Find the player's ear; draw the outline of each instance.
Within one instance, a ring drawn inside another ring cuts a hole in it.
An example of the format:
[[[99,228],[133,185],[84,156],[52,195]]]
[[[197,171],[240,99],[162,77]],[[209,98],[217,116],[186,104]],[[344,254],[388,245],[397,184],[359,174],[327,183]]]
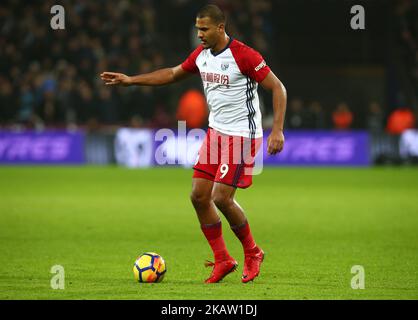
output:
[[[220,23],[218,26],[218,30],[219,32],[223,32],[225,29],[225,24],[224,23]]]

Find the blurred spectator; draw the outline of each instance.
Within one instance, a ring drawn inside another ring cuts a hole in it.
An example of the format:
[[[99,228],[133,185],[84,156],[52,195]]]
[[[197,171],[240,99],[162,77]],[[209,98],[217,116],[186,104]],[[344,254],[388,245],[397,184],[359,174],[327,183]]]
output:
[[[204,96],[200,91],[192,89],[183,94],[179,101],[178,108],[176,116],[177,120],[182,121],[186,121],[187,128],[196,128],[203,127],[207,121],[207,109],[206,100]]]
[[[289,129],[301,129],[305,127],[306,111],[304,107],[303,102],[300,98],[294,98],[290,101],[288,109],[286,113],[286,118],[287,118],[285,123]]]
[[[326,127],[326,123],[325,116],[322,105],[317,101],[314,101],[309,105],[306,118],[306,127],[310,129],[325,129]]]
[[[335,110],[332,114],[333,125],[335,129],[348,129],[351,127],[353,120],[353,115],[349,107],[346,102],[342,102],[337,105],[337,106]]]
[[[383,111],[379,103],[378,103],[374,101],[369,104],[368,108],[368,112],[366,121],[366,125],[368,130],[373,133],[379,133],[383,132],[385,124],[385,120],[384,116]]]
[[[77,84],[77,88],[75,93],[76,105],[76,118],[78,123],[85,123],[94,119],[98,122],[98,113],[96,108],[97,104],[92,88],[86,81],[82,81]]]
[[[16,111],[16,99],[13,93],[13,89],[12,84],[8,79],[4,78],[0,78],[0,125],[5,124],[11,121],[15,117]]]
[[[98,100],[98,109],[99,119],[101,123],[107,124],[111,124],[119,121],[119,114],[116,101],[115,101],[113,92],[104,87],[99,89]]]
[[[45,73],[38,76],[35,83],[39,83],[41,85],[37,85],[37,108],[36,112],[41,118],[46,125],[53,125],[61,122],[64,120],[64,116],[62,112],[59,108],[56,97],[57,83],[53,74],[49,73]]]
[[[399,108],[393,111],[389,116],[387,124],[387,131],[392,134],[400,134],[406,130],[409,129],[414,128],[415,124],[415,117],[411,109],[404,107],[403,108]]]
[[[144,126],[149,126],[152,119],[154,115],[155,111],[156,100],[155,89],[151,87],[147,87],[143,86],[145,87],[134,88],[134,92],[130,93],[129,106],[129,112],[130,118],[138,116],[142,119]]]
[[[158,104],[157,105],[155,111],[154,116],[151,122],[151,127],[161,128],[162,127],[166,127],[164,128],[170,127],[174,127],[174,119],[165,108],[164,105]]]
[[[138,116],[135,116],[131,117],[131,118],[129,122],[129,126],[132,128],[137,128],[135,129],[141,128],[143,127],[143,123],[142,119]]]
[[[64,78],[59,84],[58,91],[56,96],[57,102],[62,110],[63,118],[63,122],[70,126],[74,126],[77,122],[77,113],[75,96],[74,89],[74,84],[71,78]]]
[[[26,123],[30,121],[33,117],[35,113],[35,96],[33,91],[31,87],[28,83],[22,83],[22,85],[20,88],[20,101],[18,109],[18,121],[21,122]]]

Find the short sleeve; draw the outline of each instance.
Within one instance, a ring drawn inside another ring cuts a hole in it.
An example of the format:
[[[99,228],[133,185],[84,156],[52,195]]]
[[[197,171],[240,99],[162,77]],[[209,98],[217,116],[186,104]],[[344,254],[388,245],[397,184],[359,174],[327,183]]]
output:
[[[196,60],[199,55],[203,49],[203,46],[200,46],[195,49],[181,65],[182,68],[186,71],[192,73],[197,73],[199,72],[198,68],[196,64]]]
[[[260,53],[252,49],[250,49],[250,53],[248,56],[248,61],[249,65],[248,70],[248,76],[252,79],[258,82],[262,82],[266,77],[271,70]]]
[[[238,66],[242,74],[243,74],[258,82],[262,82],[266,77],[271,70],[260,53],[257,51],[237,41],[238,45],[231,47],[231,50]]]

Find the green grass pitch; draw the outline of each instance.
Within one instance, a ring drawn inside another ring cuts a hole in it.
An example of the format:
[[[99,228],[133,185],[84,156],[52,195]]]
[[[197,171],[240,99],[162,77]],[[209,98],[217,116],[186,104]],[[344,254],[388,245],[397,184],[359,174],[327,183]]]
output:
[[[262,174],[254,178],[254,184],[250,189],[237,191],[237,199],[246,211],[255,237],[267,254],[260,275],[254,283],[244,284],[240,282],[243,259],[241,246],[223,217],[224,234],[229,251],[239,262],[238,271],[228,276],[220,284],[206,285],[202,282],[211,272],[203,266],[204,260],[212,258],[209,247],[202,234],[189,199],[192,171],[179,168],[169,168],[134,170],[112,167],[0,167],[0,299],[282,299],[418,299],[418,170],[411,168],[370,168],[365,169],[343,168],[266,168]],[[168,270],[162,284],[139,284],[134,281],[132,269],[135,258],[144,251],[156,251],[165,258]],[[65,272],[65,290],[53,290],[50,285],[52,265],[63,265]],[[351,289],[351,267],[359,264],[365,269],[365,289]]]

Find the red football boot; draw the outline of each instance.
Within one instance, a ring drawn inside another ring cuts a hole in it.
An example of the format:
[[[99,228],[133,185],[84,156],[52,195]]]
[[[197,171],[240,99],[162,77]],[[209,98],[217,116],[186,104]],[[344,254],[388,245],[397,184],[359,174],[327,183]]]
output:
[[[258,276],[260,271],[260,266],[264,259],[264,253],[262,249],[258,247],[257,246],[256,250],[252,253],[245,254],[244,268],[242,278],[242,283],[246,283],[255,279],[254,278]]]
[[[204,266],[209,267],[213,266],[214,267],[211,274],[209,278],[205,280],[205,283],[216,283],[222,280],[225,276],[234,271],[235,271],[238,265],[237,261],[233,259],[229,260],[226,260],[214,263],[209,261],[206,262]]]

